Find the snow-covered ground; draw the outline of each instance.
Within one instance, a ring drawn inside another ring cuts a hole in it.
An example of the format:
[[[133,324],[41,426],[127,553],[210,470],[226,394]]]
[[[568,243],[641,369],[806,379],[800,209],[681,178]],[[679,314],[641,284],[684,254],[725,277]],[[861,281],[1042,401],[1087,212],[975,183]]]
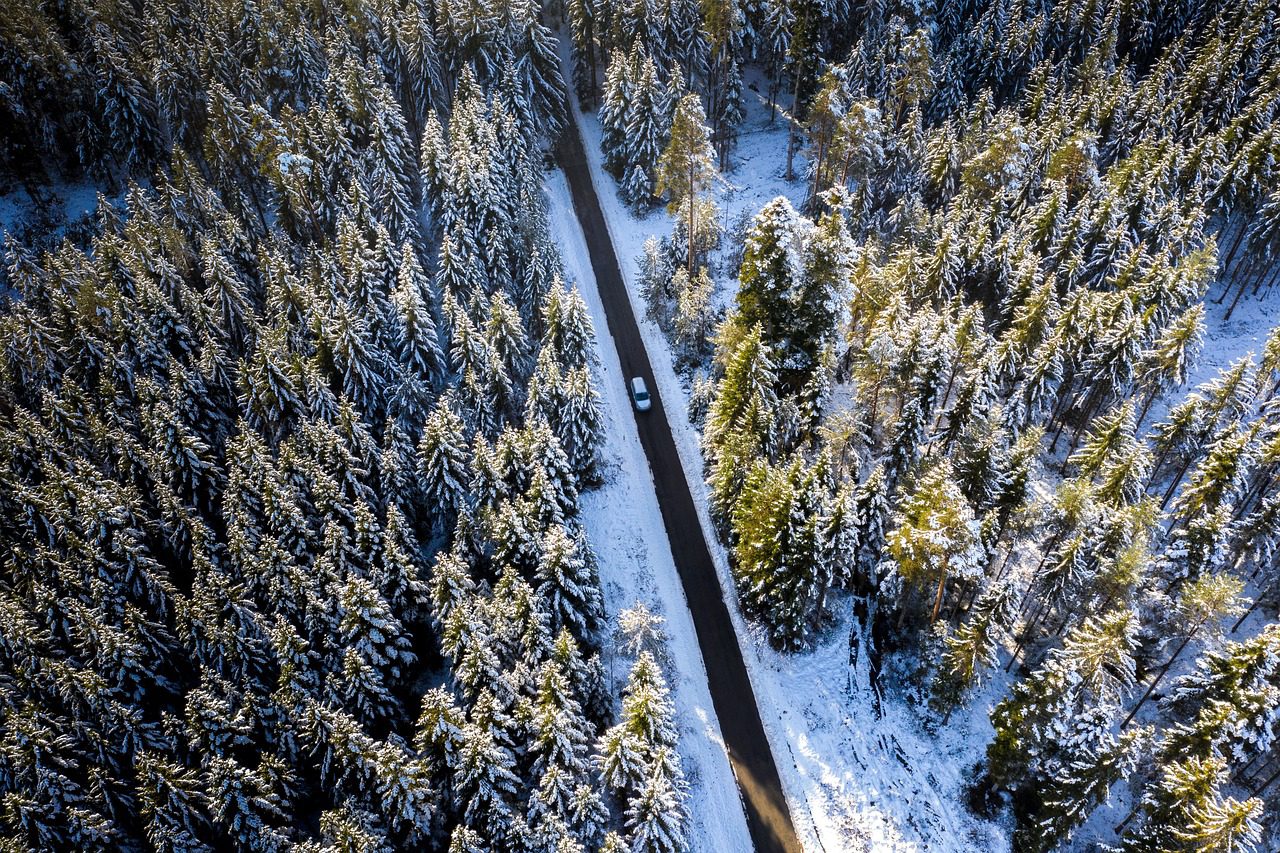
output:
[[[613,618],[622,610],[641,603],[666,620],[668,671],[680,726],[680,746],[690,783],[691,851],[744,851],[752,849],[745,817],[725,750],[708,688],[705,667],[663,525],[648,463],[638,437],[621,368],[610,335],[582,233],[578,225],[564,175],[556,170],[547,179],[552,230],[561,253],[567,279],[578,286],[590,310],[597,335],[600,362],[598,384],[604,404],[607,470],[605,486],[582,495],[581,506],[589,539],[598,558],[607,613]],[[605,651],[605,663],[619,694],[631,661],[610,647]]]
[[[38,216],[47,224],[53,224],[55,236],[61,234],[67,225],[96,210],[99,188],[94,184],[86,182],[75,183],[56,183],[45,188],[48,195],[48,205],[43,209],[39,209],[22,188],[15,186],[0,194],[0,232],[14,232],[21,229],[22,224]]]

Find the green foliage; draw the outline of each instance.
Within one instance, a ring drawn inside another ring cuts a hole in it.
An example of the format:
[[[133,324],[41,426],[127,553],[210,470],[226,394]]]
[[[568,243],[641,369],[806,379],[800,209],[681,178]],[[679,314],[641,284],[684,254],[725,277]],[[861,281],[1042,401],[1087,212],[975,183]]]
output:
[[[912,591],[937,591],[931,602],[930,622],[938,618],[947,582],[951,577],[972,578],[980,571],[981,552],[977,525],[970,506],[954,480],[949,465],[944,463],[935,466],[923,473],[900,509],[895,526],[886,539],[885,553],[893,568]]]
[[[829,533],[823,524],[828,499],[822,492],[821,470],[805,469],[798,459],[788,465],[776,467],[767,462],[757,462],[747,475],[732,515],[733,566],[744,608],[766,621],[771,641],[785,649],[802,648],[825,617],[825,595],[832,582],[833,569]]]
[[[847,287],[851,246],[840,216],[826,216],[816,225],[798,214],[784,197],[769,202],[757,215],[746,238],[733,322],[745,328],[759,327],[762,340],[769,346],[779,367],[779,376],[789,389],[799,389],[818,367],[820,352],[828,345],[835,330],[834,302]]]

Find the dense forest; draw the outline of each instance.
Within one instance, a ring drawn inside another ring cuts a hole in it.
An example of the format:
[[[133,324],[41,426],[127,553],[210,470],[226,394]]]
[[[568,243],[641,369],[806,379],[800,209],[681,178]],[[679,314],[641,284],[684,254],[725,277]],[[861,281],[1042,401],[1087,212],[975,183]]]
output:
[[[1280,848],[1280,328],[1212,379],[1191,381],[1211,324],[1280,304],[1280,2],[1273,0],[408,0],[260,4],[250,0],[0,0],[0,213],[4,213],[0,368],[0,849],[678,853],[694,820],[669,660],[652,641],[624,637],[630,671],[614,682],[601,658],[629,629],[604,609],[605,566],[593,554],[579,498],[609,482],[596,330],[553,239],[543,181],[556,140],[584,109],[598,122],[601,162],[634,212],[666,204],[670,233],[645,244],[637,289],[684,376],[701,447],[711,523],[729,559],[738,605],[773,646],[796,659],[834,631],[847,631],[850,675],[881,703],[906,703],[939,739],[956,716],[977,710],[992,732],[981,762],[964,769],[968,810],[1007,829],[1015,852],[1110,848],[1125,853],[1243,853]],[[769,117],[781,196],[735,221],[720,207],[751,108]],[[97,193],[93,215],[68,218],[63,196],[73,188]]]
[[[7,850],[247,850],[682,850],[685,790],[663,672],[642,653],[617,704],[599,663],[602,605],[596,565],[579,520],[578,493],[599,480],[600,404],[593,382],[595,335],[581,297],[562,281],[541,195],[542,148],[563,120],[563,90],[553,36],[530,4],[163,2],[74,1],[0,4],[0,174],[46,212],[65,181],[91,181],[102,193],[95,216],[71,225],[44,215],[6,237],[0,381],[0,846]]]
[[[1101,0],[667,2],[571,3],[577,93],[598,107],[603,162],[635,209],[666,201],[673,233],[648,243],[639,267],[649,316],[662,327],[689,381],[691,413],[699,420],[712,512],[731,559],[740,605],[782,650],[802,651],[831,627],[836,597],[853,597],[850,658],[876,689],[915,698],[938,727],[994,674],[1010,685],[990,715],[995,737],[972,776],[971,807],[993,817],[1012,804],[1015,850],[1071,848],[1074,833],[1121,782],[1132,809],[1109,840],[1125,852],[1275,849],[1280,840],[1280,731],[1280,328],[1255,352],[1200,386],[1186,388],[1211,309],[1226,320],[1280,282],[1279,57],[1275,2],[1108,2]],[[777,198],[738,228],[717,210],[715,185],[733,158],[747,98],[757,98],[788,127],[777,170],[802,186],[803,204]],[[723,283],[733,297],[721,316],[711,295]]]

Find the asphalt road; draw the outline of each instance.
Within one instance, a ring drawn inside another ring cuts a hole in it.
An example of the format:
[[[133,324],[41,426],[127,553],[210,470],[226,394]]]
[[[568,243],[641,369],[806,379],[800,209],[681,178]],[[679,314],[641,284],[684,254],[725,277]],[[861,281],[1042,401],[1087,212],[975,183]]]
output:
[[[634,413],[641,442],[649,463],[663,520],[705,663],[713,703],[743,803],[751,838],[758,853],[801,851],[738,642],[675,445],[591,177],[577,124],[571,120],[556,147],[556,157],[566,173],[575,210],[586,241],[607,320],[625,378],[642,376],[652,396],[652,409]]]

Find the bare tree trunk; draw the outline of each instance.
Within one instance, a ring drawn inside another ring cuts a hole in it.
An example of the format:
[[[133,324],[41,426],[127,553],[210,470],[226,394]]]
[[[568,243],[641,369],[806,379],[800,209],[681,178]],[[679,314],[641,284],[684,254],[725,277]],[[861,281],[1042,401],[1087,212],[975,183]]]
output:
[[[795,75],[795,84],[793,88],[792,111],[788,126],[787,159],[785,178],[788,182],[794,180],[794,155],[796,150],[797,124],[799,120],[798,107],[798,102],[801,79],[800,68],[797,68]]]
[[[945,389],[938,405],[938,414],[932,431],[936,432],[940,429],[945,410],[957,373],[958,363],[953,363]]]
[[[804,74],[803,51],[800,59],[796,62],[790,120],[788,131],[787,160],[785,178],[789,181],[794,180],[794,171],[793,164],[797,141],[797,124],[800,118],[799,111],[799,97]],[[810,4],[806,3],[799,27],[796,32],[807,35],[808,31],[809,11]],[[792,47],[796,46],[793,40]]]
[[[1265,791],[1280,778],[1280,767],[1278,767],[1276,771],[1264,782],[1253,790],[1251,793],[1253,796],[1257,796],[1261,794]]]
[[[1248,231],[1249,217],[1244,217],[1239,227],[1232,246],[1223,263],[1223,271],[1226,272],[1230,267],[1234,259],[1235,254]]]
[[[915,586],[911,585],[908,590],[902,605],[896,625],[898,629],[902,628],[905,622],[906,613],[910,609],[910,605],[914,603],[915,593]]]
[[[694,212],[695,208],[694,177],[695,168],[691,157],[689,164],[688,173],[688,190],[689,198],[688,202],[687,241],[688,245],[687,252],[687,270],[691,286],[693,282],[694,230]]]
[[[942,570],[940,579],[930,618],[930,624],[936,622],[944,596],[944,592],[948,576],[948,570],[945,564]]]
[[[1140,411],[1135,427],[1135,432],[1140,430],[1151,407],[1159,392],[1159,386],[1152,388]]]
[[[998,584],[1003,580],[1008,568],[1011,564],[1011,556],[1016,545],[1016,535],[1013,541],[1009,542],[1009,546],[1005,551],[1005,555],[992,581],[993,584]]]
[[[1006,672],[1011,672],[1021,653],[1038,623],[1045,604],[1044,602],[1039,602],[1036,610],[1030,620],[1028,620],[1020,637],[1016,645],[1011,659],[1005,669]]]
[[[1246,289],[1247,289],[1248,282],[1247,277],[1242,282],[1224,317],[1224,321],[1229,320],[1238,304]]]
[[[1141,805],[1140,799],[1130,810],[1121,823],[1114,827],[1114,831],[1117,836],[1121,835],[1124,830],[1136,815]]]
[[[1058,441],[1065,424],[1065,409],[1074,397],[1073,389],[1075,376],[1073,375],[1068,379],[1066,384],[1060,387],[1059,394],[1050,417],[1049,423],[1057,422],[1057,427],[1049,449],[1050,454],[1055,452]]]
[[[820,136],[817,140],[817,146],[816,155],[814,159],[814,174],[810,192],[810,201],[816,200],[822,189],[823,176],[826,166],[825,162],[826,158],[827,140],[826,136]]]
[[[1202,627],[1203,622],[1198,622],[1184,638],[1169,660],[1164,664],[1139,701],[1132,709],[1120,726],[1121,730],[1127,728],[1138,712],[1149,699],[1182,652]]]
[[[958,593],[954,595],[954,600],[951,606],[948,621],[953,626],[956,624],[965,600],[968,596],[970,589],[962,580]],[[976,590],[976,584],[973,588]]]
[[[1245,516],[1255,501],[1259,499],[1270,487],[1276,463],[1271,463],[1259,475],[1256,484],[1249,489],[1246,495],[1238,504],[1232,519],[1236,522]]]
[[[1277,264],[1267,284],[1265,293],[1269,293],[1274,286],[1280,281],[1280,264]]]
[[[1230,633],[1235,633],[1240,627],[1257,609],[1260,605],[1265,595],[1265,591],[1260,591],[1250,606],[1239,618],[1230,629]]]
[[[1189,456],[1174,477],[1164,495],[1160,506],[1161,510],[1165,509],[1169,501],[1172,497],[1177,487],[1180,483],[1191,463],[1191,459]]]

